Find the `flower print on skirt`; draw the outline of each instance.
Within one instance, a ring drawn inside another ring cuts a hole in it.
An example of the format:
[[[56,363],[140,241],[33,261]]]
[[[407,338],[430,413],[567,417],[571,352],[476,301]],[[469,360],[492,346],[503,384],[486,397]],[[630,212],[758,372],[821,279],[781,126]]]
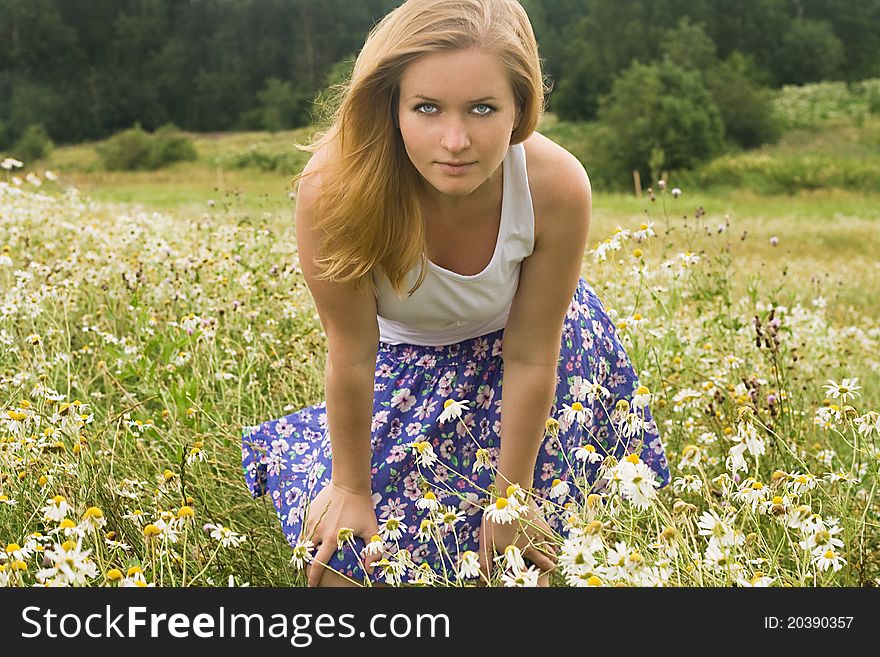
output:
[[[405,549],[412,559],[395,561],[423,567],[412,576],[428,572],[454,581],[464,552],[478,551],[480,524],[500,447],[503,363],[502,358],[503,328],[491,333],[444,346],[379,343],[376,363],[371,447],[373,500],[388,556]],[[669,469],[658,428],[641,393],[639,381],[604,306],[586,280],[581,277],[564,321],[559,359],[556,394],[550,415],[560,424],[544,436],[536,462],[533,489],[538,496],[560,505],[584,495],[577,486],[564,486],[576,475],[594,485],[603,457],[613,454],[619,460],[635,452],[651,470],[659,487],[669,484]],[[269,493],[280,520],[282,529],[292,547],[310,537],[301,536],[306,506],[330,480],[332,464],[324,401],[277,419],[244,428],[242,454],[245,480],[254,498]],[[328,566],[357,581],[391,579],[408,583],[410,576],[378,567],[368,576],[360,562],[364,541],[358,537],[335,553]],[[459,418],[438,422],[447,399],[469,403]],[[562,530],[562,517],[553,513],[546,518],[553,530]],[[434,493],[438,505],[419,502],[428,490]],[[428,518],[440,520],[436,523],[421,523]]]

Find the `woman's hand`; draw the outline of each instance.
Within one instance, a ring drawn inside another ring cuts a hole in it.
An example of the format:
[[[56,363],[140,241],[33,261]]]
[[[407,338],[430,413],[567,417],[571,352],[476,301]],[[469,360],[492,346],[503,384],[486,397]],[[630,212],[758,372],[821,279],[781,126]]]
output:
[[[312,540],[317,548],[316,554],[308,570],[308,587],[318,586],[327,564],[334,553],[338,550],[337,539],[340,529],[345,528],[351,529],[353,535],[362,537],[367,544],[374,535],[378,534],[378,524],[372,499],[368,493],[352,491],[336,485],[332,481],[316,496],[309,506],[306,518],[304,522],[305,538]],[[381,555],[366,555],[362,557],[367,574],[372,574],[372,563],[380,559]]]
[[[540,586],[549,586],[549,571],[555,569],[557,559],[556,550],[551,542],[552,531],[545,521],[534,500],[530,497],[528,501],[520,510],[519,518],[507,523],[491,521],[485,512],[482,519],[479,554],[481,570],[486,582],[491,581],[492,566],[496,552],[503,553],[508,546],[513,545],[520,549],[524,558],[529,560],[543,573],[538,582]]]

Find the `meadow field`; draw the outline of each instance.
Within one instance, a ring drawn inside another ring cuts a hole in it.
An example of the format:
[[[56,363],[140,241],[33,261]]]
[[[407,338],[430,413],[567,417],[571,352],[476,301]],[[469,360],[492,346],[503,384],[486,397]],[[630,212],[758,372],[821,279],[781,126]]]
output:
[[[0,438],[0,585],[301,586],[305,541],[293,553],[282,534],[270,499],[251,499],[243,480],[240,445],[242,429],[322,401],[326,341],[297,260],[290,176],[305,158],[292,149],[304,132],[193,135],[200,159],[151,172],[103,172],[92,144],[57,149],[48,161],[0,170],[0,388],[3,404]],[[807,185],[785,191],[755,183],[720,184],[706,175],[656,182],[641,197],[595,187],[591,236],[582,271],[611,313],[641,380],[669,456],[673,483],[660,491],[640,480],[638,461],[605,462],[612,486],[578,504],[565,490],[543,503],[546,514],[561,514],[567,530],[556,538],[562,557],[552,580],[556,586],[869,586],[880,585],[878,477],[880,420],[880,189]],[[406,585],[474,585],[465,568],[446,581],[434,580],[399,554],[384,565]],[[493,583],[525,586],[533,581],[510,553],[498,563]],[[808,144],[817,157],[864,161],[864,139],[855,139],[849,155]],[[800,161],[804,154],[786,140],[762,154],[766,161]],[[454,530],[454,516],[428,518],[439,532]],[[567,134],[578,151],[570,126],[547,124],[547,133]],[[880,133],[869,117],[861,126],[870,141]],[[563,418],[548,418],[548,432]]]

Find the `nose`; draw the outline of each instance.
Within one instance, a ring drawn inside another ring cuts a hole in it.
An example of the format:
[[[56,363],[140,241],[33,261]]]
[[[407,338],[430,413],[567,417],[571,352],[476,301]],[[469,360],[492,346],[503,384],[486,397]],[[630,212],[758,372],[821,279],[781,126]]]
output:
[[[444,124],[441,135],[441,146],[446,150],[452,153],[458,153],[467,149],[470,145],[470,138],[466,127],[463,121],[456,119],[450,119]]]

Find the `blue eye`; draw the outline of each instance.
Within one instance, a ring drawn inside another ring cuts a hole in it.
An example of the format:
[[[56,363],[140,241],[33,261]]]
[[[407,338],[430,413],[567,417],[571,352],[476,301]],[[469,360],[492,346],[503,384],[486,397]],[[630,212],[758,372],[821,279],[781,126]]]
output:
[[[485,104],[479,104],[474,106],[475,110],[478,108],[482,108],[486,111],[477,111],[476,114],[480,116],[487,116],[495,111],[495,108],[489,105]]]
[[[428,115],[436,113],[436,106],[430,103],[423,103],[418,105],[414,108],[416,112]],[[425,111],[426,107],[435,111]]]

